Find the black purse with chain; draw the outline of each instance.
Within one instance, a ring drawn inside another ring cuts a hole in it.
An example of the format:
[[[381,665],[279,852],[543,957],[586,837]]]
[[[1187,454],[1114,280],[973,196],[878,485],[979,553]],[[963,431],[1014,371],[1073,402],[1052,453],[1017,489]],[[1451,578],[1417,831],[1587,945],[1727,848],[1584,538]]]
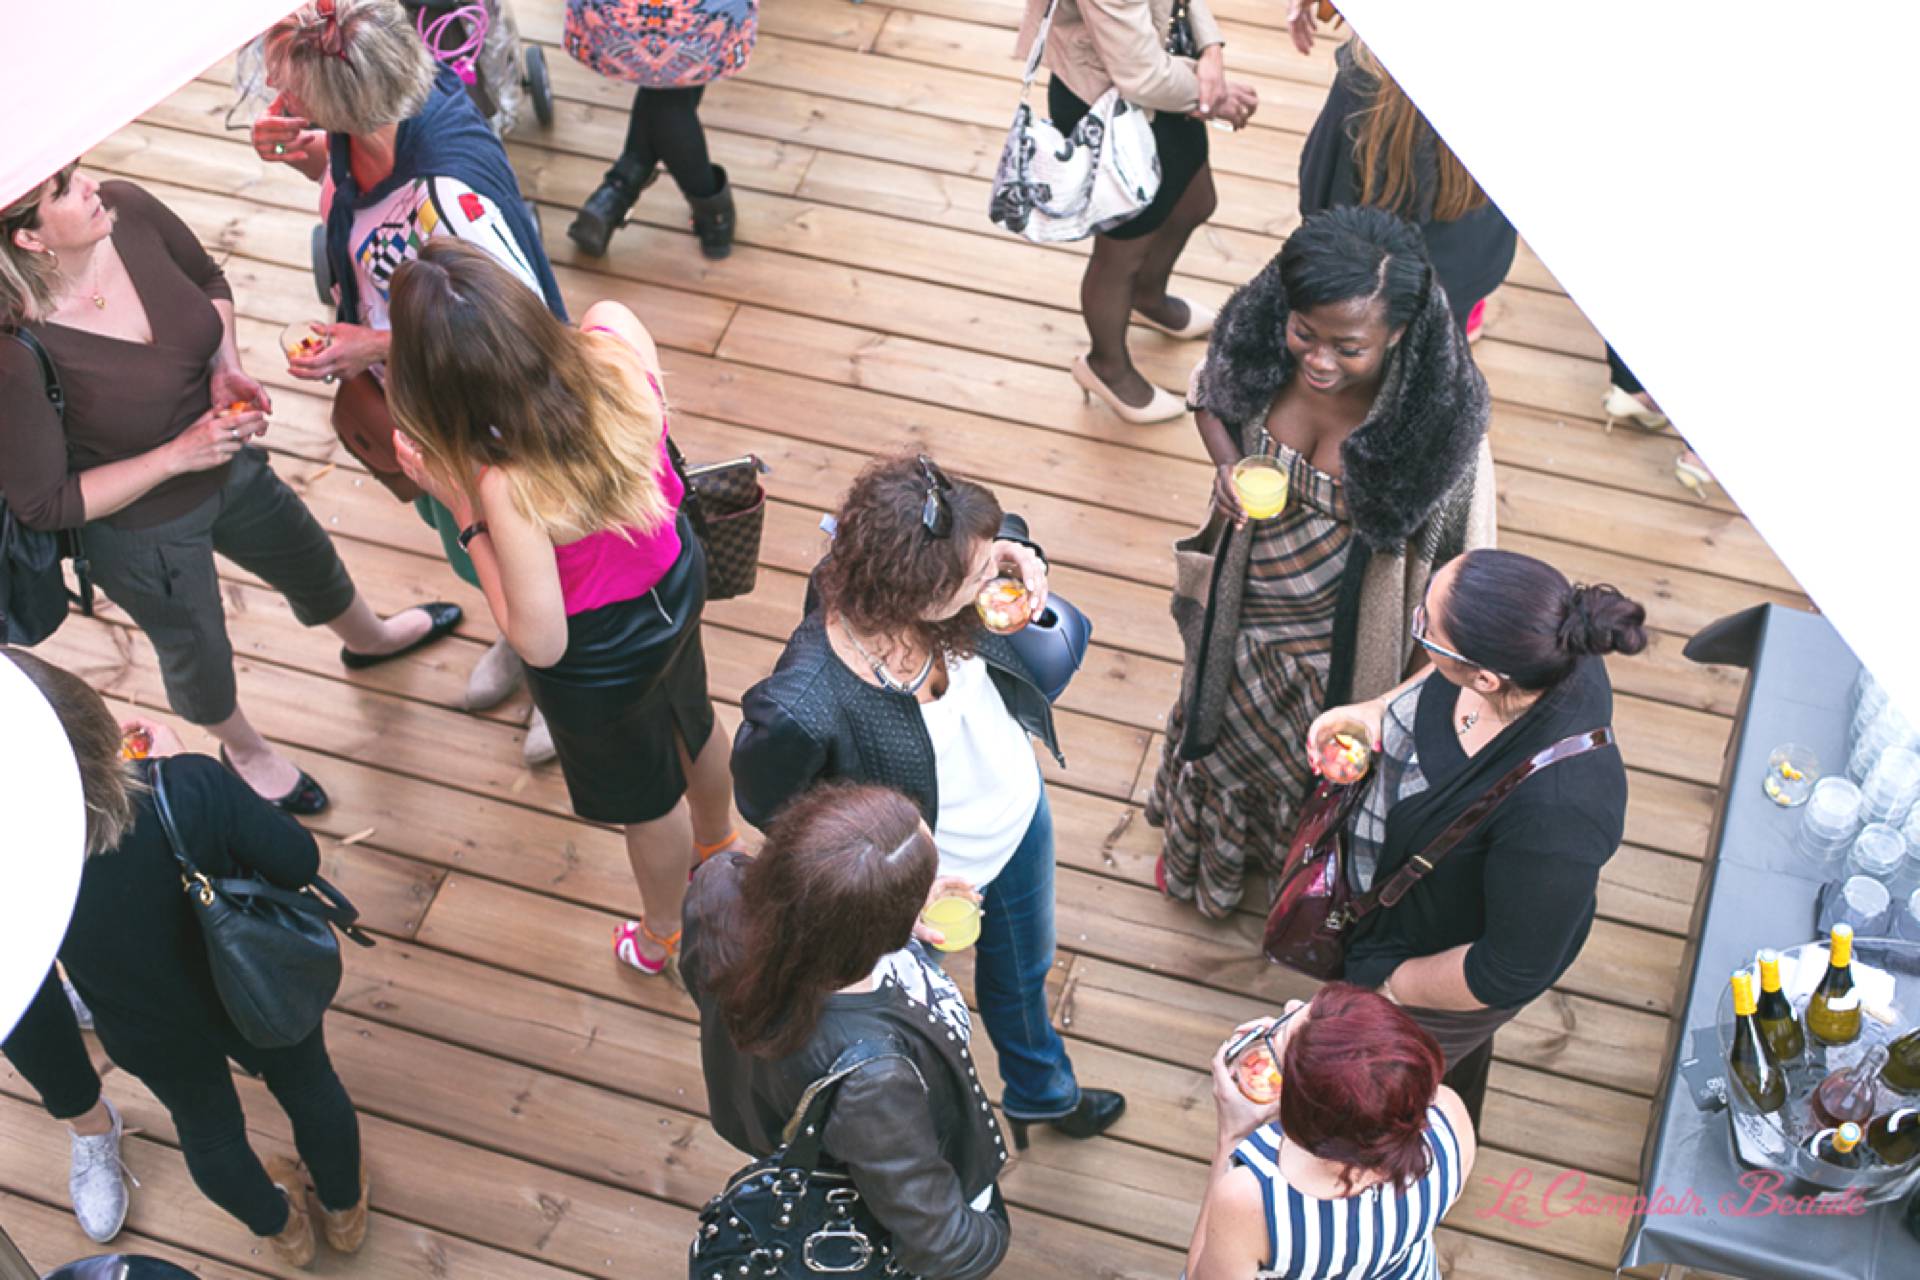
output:
[[[1201,52],[1196,46],[1196,39],[1191,25],[1188,0],[1175,0],[1166,45],[1167,52],[1174,57],[1197,59]]]
[[[897,1046],[877,1041],[859,1041],[840,1053],[827,1073],[808,1087],[783,1131],[783,1147],[738,1171],[724,1190],[704,1207],[689,1255],[689,1280],[792,1280],[829,1274],[852,1280],[911,1279],[894,1256],[890,1233],[875,1219],[846,1170],[822,1167],[824,1131],[832,1094],[843,1080],[867,1064],[892,1057],[911,1061]]]

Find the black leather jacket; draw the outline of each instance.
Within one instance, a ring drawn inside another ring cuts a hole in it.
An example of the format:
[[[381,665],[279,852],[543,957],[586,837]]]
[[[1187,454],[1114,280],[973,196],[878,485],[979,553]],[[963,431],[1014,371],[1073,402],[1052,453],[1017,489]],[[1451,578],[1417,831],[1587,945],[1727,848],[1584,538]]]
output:
[[[824,617],[810,590],[807,616],[791,637],[772,674],[751,687],[742,699],[743,720],[733,746],[732,767],[737,807],[746,820],[763,830],[782,804],[820,780],[841,780],[890,786],[915,800],[930,828],[936,823],[938,796],[933,746],[915,697],[871,685],[851,671],[834,652],[825,630]],[[1011,716],[1063,764],[1049,702],[1015,649],[1002,637],[982,631],[975,647]],[[1009,514],[1002,525],[999,537],[1040,549],[1027,538],[1025,522]]]
[[[1011,1229],[997,1193],[984,1211],[970,1203],[994,1185],[1007,1156],[1004,1139],[987,1101],[967,1045],[952,1033],[946,1020],[890,982],[869,993],[832,995],[812,1038],[803,1050],[777,1061],[743,1054],[732,1045],[718,1003],[707,990],[709,975],[731,961],[732,921],[745,854],[714,858],[697,872],[683,907],[682,977],[701,1014],[702,1062],[713,1126],[727,1141],[758,1158],[778,1149],[783,1128],[808,1086],[826,1074],[842,1051],[861,1040],[888,1041],[905,1056],[865,1067],[843,1082],[830,1105],[824,1137],[826,1156],[845,1166],[878,1220],[891,1232],[899,1263],[910,1273],[931,1280],[977,1280],[990,1274],[1005,1257]]]

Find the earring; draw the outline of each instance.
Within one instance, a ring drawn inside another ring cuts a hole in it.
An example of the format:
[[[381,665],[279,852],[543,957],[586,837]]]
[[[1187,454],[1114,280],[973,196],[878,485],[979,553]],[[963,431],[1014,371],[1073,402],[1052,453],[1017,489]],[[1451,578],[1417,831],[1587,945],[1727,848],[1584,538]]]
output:
[[[50,249],[44,251],[55,271],[59,271],[59,260],[56,252]]]

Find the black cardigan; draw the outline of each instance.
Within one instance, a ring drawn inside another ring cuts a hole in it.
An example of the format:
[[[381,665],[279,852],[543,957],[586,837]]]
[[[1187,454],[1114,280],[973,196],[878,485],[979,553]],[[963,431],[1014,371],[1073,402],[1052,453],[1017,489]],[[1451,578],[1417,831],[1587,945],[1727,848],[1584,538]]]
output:
[[[742,1053],[733,1045],[707,979],[731,960],[740,877],[749,859],[738,853],[713,859],[696,873],[683,907],[681,974],[700,1012],[702,1062],[713,1126],[731,1144],[759,1158],[779,1147],[782,1130],[808,1086],[827,1073],[841,1052],[861,1040],[889,1042],[910,1060],[891,1059],[863,1068],[842,1082],[830,1105],[824,1137],[826,1155],[846,1168],[877,1218],[892,1234],[899,1262],[909,1273],[933,1280],[976,1280],[994,1271],[1006,1254],[1011,1229],[997,1195],[984,1212],[969,1204],[993,1185],[1006,1158],[1005,1144],[977,1075],[971,1053],[940,1017],[890,982],[869,993],[832,995],[812,1038],[801,1051],[775,1061]]]
[[[1404,960],[1471,944],[1464,967],[1467,984],[1475,999],[1492,1008],[1517,1008],[1544,992],[1572,965],[1588,935],[1595,912],[1598,876],[1623,838],[1627,796],[1626,771],[1617,746],[1607,746],[1546,768],[1523,783],[1395,907],[1377,911],[1359,926],[1346,962],[1349,981],[1376,987]],[[1473,757],[1464,755],[1452,726],[1459,689],[1435,673],[1420,691],[1414,729],[1416,753],[1429,788],[1390,808],[1375,882],[1391,874],[1428,845],[1451,820],[1521,761],[1564,738],[1612,724],[1612,693],[1603,660],[1587,657],[1570,676]]]

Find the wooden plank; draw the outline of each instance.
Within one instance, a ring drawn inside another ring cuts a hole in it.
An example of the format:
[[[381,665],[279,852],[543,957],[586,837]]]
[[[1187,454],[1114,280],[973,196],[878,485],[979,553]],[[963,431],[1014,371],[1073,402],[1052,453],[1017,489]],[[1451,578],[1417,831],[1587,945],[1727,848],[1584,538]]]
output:
[[[0,1222],[4,1222],[8,1236],[36,1271],[52,1271],[56,1265],[97,1254],[101,1248],[84,1235],[68,1207],[52,1205],[0,1190]],[[124,1231],[113,1241],[114,1250],[167,1261],[205,1280],[251,1280],[267,1272],[228,1265],[130,1231]]]

